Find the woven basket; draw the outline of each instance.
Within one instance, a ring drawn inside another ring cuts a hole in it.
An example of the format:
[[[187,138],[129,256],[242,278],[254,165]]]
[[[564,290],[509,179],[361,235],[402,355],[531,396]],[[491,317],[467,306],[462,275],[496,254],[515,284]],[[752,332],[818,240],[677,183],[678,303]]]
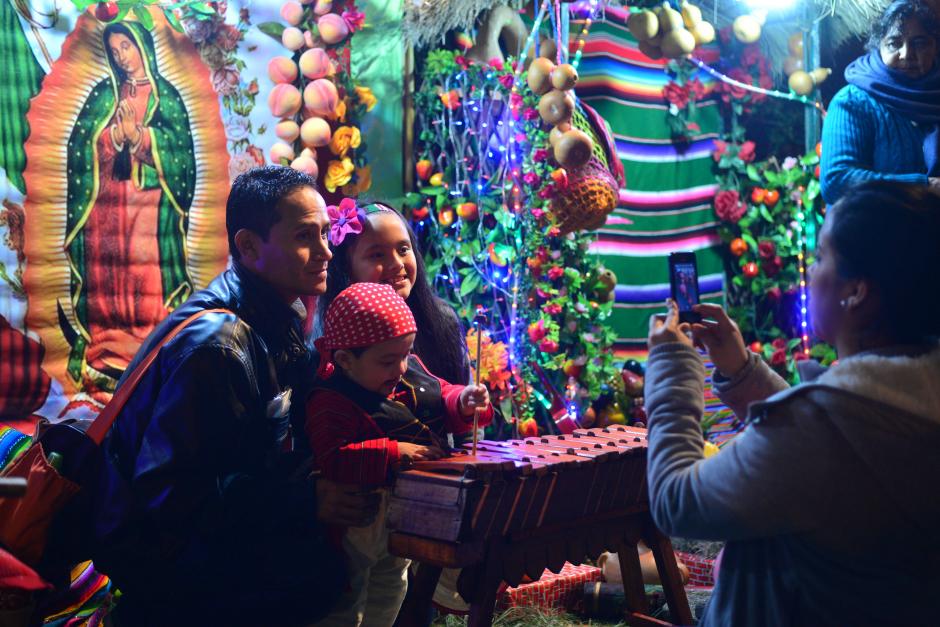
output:
[[[618,201],[618,186],[612,174],[597,157],[592,157],[583,167],[568,172],[568,186],[559,193],[552,201],[552,212],[562,233],[568,233],[583,230],[593,230],[603,226],[608,215],[616,208]]]

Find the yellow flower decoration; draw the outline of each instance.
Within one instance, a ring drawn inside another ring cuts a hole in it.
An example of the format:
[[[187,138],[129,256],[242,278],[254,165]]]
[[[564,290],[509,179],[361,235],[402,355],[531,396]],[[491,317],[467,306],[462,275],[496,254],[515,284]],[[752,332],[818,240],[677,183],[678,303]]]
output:
[[[328,164],[327,170],[324,179],[324,185],[329,192],[335,192],[337,188],[341,187],[349,182],[355,169],[355,167],[350,158],[344,158],[340,160],[331,160]]]
[[[347,106],[345,99],[340,99],[337,103],[333,113],[333,117],[340,122],[345,122],[346,118]]]
[[[353,197],[365,192],[371,187],[371,166],[367,165],[356,169],[356,183],[350,183],[342,187],[342,193],[346,196]]]
[[[507,383],[512,376],[508,369],[508,351],[506,345],[501,342],[493,342],[488,333],[484,331],[482,335],[482,343],[480,355],[481,376],[481,382],[485,383],[489,389],[493,391],[506,389]],[[471,328],[467,333],[466,341],[471,362],[476,361],[477,347],[477,331]]]
[[[366,111],[371,111],[377,103],[377,99],[374,95],[371,89],[367,87],[355,86],[354,89],[360,102],[366,106]]]
[[[335,155],[339,157],[345,157],[351,148],[357,148],[361,142],[361,135],[359,129],[353,126],[340,126],[332,135],[329,146],[331,151]]]

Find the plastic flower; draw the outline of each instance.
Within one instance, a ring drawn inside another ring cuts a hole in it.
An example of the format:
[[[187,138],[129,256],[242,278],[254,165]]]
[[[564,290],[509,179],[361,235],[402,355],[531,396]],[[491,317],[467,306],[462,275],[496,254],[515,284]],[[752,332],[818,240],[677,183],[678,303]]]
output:
[[[738,157],[746,163],[752,162],[755,157],[755,143],[749,140],[742,143],[738,152]]]
[[[737,190],[721,190],[715,197],[714,203],[716,215],[722,220],[733,223],[737,223],[747,212],[747,206],[741,202]]]
[[[356,169],[356,182],[348,184],[342,187],[342,193],[347,196],[357,196],[367,191],[371,186],[371,166],[367,165]]]
[[[505,344],[501,342],[493,342],[488,333],[484,331],[481,335],[480,356],[480,371],[481,381],[485,382],[491,390],[505,390],[508,380],[512,377],[508,367],[508,352]],[[476,361],[478,333],[473,329],[469,329],[466,338],[466,342],[471,360]]]
[[[440,98],[445,107],[449,110],[454,110],[460,107],[461,101],[460,93],[455,89],[451,90],[440,94]]]
[[[361,104],[365,106],[367,112],[372,110],[377,103],[377,99],[369,87],[355,86],[354,90]]]
[[[347,11],[342,12],[341,17],[349,29],[350,33],[353,33],[361,29],[364,23],[365,16],[363,13],[356,11]]]
[[[341,187],[349,182],[355,170],[355,167],[350,159],[347,157],[340,160],[331,160],[328,164],[327,171],[324,180],[324,184],[327,190],[332,193],[336,191],[337,188]]]
[[[329,146],[332,153],[341,158],[346,156],[350,149],[356,149],[361,143],[361,135],[359,129],[354,126],[340,126],[332,135]]]
[[[345,99],[338,100],[333,112],[333,117],[339,122],[346,122],[347,105]]]
[[[332,245],[337,246],[343,242],[347,235],[361,233],[363,229],[362,220],[358,208],[354,199],[350,198],[343,198],[340,202],[339,206],[331,205],[327,207],[327,213],[331,224],[329,238]]]

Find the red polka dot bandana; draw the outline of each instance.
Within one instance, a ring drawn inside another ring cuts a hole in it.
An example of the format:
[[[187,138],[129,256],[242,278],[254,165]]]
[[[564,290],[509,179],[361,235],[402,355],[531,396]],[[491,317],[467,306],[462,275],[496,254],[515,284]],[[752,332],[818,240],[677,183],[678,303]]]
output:
[[[418,331],[412,312],[404,300],[388,284],[366,283],[356,283],[342,291],[329,306],[324,320],[324,335],[315,341],[315,345],[320,354],[318,374],[321,378],[330,378],[335,368],[332,360],[333,350],[366,347]]]

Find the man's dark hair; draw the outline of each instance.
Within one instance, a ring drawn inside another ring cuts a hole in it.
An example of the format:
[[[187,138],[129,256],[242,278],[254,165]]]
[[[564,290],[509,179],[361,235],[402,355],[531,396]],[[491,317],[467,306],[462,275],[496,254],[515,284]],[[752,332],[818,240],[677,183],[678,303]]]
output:
[[[280,217],[276,206],[283,198],[299,188],[308,186],[316,190],[316,181],[309,175],[289,167],[272,165],[252,169],[238,176],[233,183],[226,206],[226,225],[230,253],[237,262],[240,258],[240,254],[235,244],[235,234],[242,229],[249,229],[266,240],[269,235],[271,227],[279,221]]]
[[[876,330],[885,334],[898,343],[925,343],[940,336],[940,204],[940,195],[923,185],[876,181],[852,186],[831,210],[830,240],[836,256],[837,271],[843,278],[868,280],[878,288],[881,296],[881,311]]]
[[[940,38],[940,19],[931,7],[922,0],[894,0],[874,23],[868,41],[868,49],[875,51],[879,50],[882,41],[895,25],[899,25],[908,20],[919,21],[927,33],[936,39]]]

